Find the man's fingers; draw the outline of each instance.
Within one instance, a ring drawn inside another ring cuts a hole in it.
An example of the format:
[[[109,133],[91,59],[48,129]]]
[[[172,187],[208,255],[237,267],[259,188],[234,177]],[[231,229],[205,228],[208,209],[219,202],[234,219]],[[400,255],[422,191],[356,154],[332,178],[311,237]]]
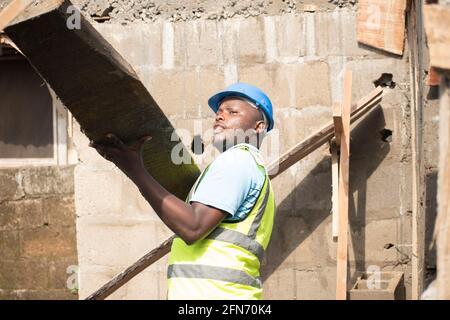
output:
[[[144,143],[152,139],[152,137],[150,136],[145,136],[141,138],[140,137],[140,141],[143,143]]]
[[[119,148],[121,148],[125,146],[124,144],[118,137],[111,133],[108,133],[106,136],[107,141],[111,143],[115,146]]]

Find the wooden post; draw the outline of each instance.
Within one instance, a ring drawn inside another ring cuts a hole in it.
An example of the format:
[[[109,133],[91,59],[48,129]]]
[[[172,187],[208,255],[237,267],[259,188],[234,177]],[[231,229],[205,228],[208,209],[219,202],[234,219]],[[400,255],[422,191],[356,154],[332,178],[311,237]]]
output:
[[[346,69],[344,77],[344,95],[342,109],[342,122],[343,126],[341,135],[340,154],[339,183],[339,227],[338,238],[337,261],[337,276],[336,299],[339,300],[346,300],[347,296],[347,270],[348,248],[348,208],[349,186],[349,167],[350,145],[350,120],[351,102],[352,72]]]

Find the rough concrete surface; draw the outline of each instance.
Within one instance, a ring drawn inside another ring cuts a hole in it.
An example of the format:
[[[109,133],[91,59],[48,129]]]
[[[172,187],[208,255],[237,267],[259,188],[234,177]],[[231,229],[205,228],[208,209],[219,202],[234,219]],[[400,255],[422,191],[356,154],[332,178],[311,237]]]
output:
[[[75,215],[73,181],[73,166],[67,167],[50,167],[10,169],[0,169],[0,178],[0,299],[77,299],[76,276],[66,272],[69,266],[78,266],[77,260],[75,225]],[[66,287],[68,283],[74,284],[73,291]]]
[[[411,288],[411,166],[409,102],[409,74],[408,57],[399,58],[384,55],[357,44],[355,24],[357,14],[353,7],[330,11],[322,10],[312,13],[266,15],[245,18],[239,15],[229,19],[214,20],[137,22],[127,26],[119,24],[96,24],[97,29],[133,66],[175,128],[188,131],[183,141],[189,145],[196,133],[202,136],[212,123],[213,115],[206,102],[209,96],[234,81],[249,82],[261,87],[273,99],[277,127],[263,144],[262,153],[268,162],[331,120],[331,102],[342,100],[342,70],[346,64],[354,73],[352,101],[360,98],[374,88],[373,82],[385,72],[392,73],[395,87],[387,89],[382,105],[354,126],[352,137],[350,219],[351,223],[350,264],[351,275],[373,266],[388,271],[404,271],[408,296]],[[272,240],[262,267],[266,299],[334,299],[336,246],[331,237],[331,181],[329,152],[325,145],[273,180],[278,210]],[[81,162],[75,170],[75,199],[77,211],[77,233],[80,270],[80,298],[87,296],[118,272],[166,239],[170,233],[127,178],[88,147],[86,138],[75,130],[74,137]],[[153,283],[150,287],[135,279],[115,293],[111,298],[165,299],[165,259],[147,269],[141,278]],[[345,37],[336,37],[336,30],[347,33]],[[198,156],[195,160],[203,167],[207,164]]]
[[[191,1],[169,0],[170,1],[158,0],[149,1],[143,0],[123,0],[119,1],[115,0],[75,0],[79,7],[90,16],[94,17],[107,17],[112,21],[122,23],[129,23],[135,21],[141,21],[150,22],[160,20],[166,20],[174,22],[181,21],[188,21],[201,19],[214,20],[229,19],[235,17],[241,17],[245,18],[263,15],[276,15],[280,14],[302,12],[307,4],[316,6],[317,10],[329,10],[338,7],[344,7],[356,5],[357,0],[307,0],[303,1],[299,0],[246,0],[242,1],[230,0],[195,0]],[[310,11],[312,6],[308,6]]]

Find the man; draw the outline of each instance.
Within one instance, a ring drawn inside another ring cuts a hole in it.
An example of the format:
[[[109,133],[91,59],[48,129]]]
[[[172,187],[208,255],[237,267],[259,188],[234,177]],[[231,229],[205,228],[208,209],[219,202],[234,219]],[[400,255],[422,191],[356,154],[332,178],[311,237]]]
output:
[[[111,133],[107,135],[107,144],[90,143],[103,157],[115,163],[138,187],[140,191],[161,219],[177,236],[173,242],[168,266],[168,299],[262,299],[262,288],[259,271],[264,252],[268,245],[272,230],[275,212],[273,193],[266,169],[262,163],[258,149],[265,133],[273,128],[274,123],[271,103],[266,94],[256,87],[242,83],[237,83],[207,100],[215,115],[213,143],[222,153],[206,168],[192,188],[187,200],[183,201],[165,190],[144,168],[141,153],[142,145],[151,137],[144,137],[131,146],[127,146]]]

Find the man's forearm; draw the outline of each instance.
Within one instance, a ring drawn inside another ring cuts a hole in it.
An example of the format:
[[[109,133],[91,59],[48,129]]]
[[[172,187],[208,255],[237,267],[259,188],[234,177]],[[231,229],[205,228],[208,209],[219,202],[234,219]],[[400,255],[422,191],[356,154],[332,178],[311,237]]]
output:
[[[176,234],[182,238],[188,240],[195,238],[200,226],[197,216],[193,207],[169,192],[154,179],[144,168],[139,166],[134,169],[133,171],[128,173],[129,178],[137,185],[141,193],[164,223]]]

